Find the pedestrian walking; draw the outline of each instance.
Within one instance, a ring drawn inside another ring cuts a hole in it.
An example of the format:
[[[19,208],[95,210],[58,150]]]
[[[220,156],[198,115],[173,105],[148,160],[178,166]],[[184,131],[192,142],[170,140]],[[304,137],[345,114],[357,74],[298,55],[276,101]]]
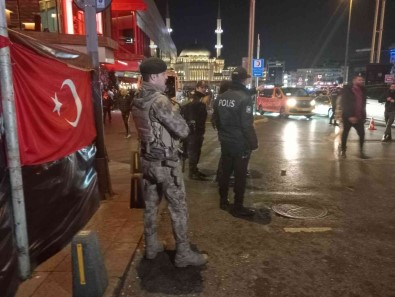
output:
[[[189,162],[189,178],[196,180],[206,180],[206,175],[201,172],[198,168],[205,131],[205,125],[207,117],[207,109],[206,104],[201,101],[206,95],[207,85],[203,80],[196,83],[196,87],[188,103],[182,106],[181,112],[188,125],[190,132],[186,140],[186,149]]]
[[[121,89],[118,98],[118,106],[121,112],[122,118],[125,127],[126,135],[125,133],[125,138],[129,138],[131,137],[129,124],[129,120],[131,109],[132,99],[132,95],[125,89]]]
[[[395,83],[394,83],[390,85],[390,88],[387,95],[385,99],[380,102],[385,102],[385,110],[384,115],[386,124],[386,128],[382,139],[382,142],[391,142],[392,140],[392,133],[391,135],[392,124],[394,123],[395,115]]]
[[[344,86],[342,93],[341,106],[342,114],[343,130],[341,140],[341,156],[346,159],[347,141],[348,137],[351,127],[355,128],[358,134],[359,138],[359,144],[360,158],[365,159],[367,157],[364,151],[365,132],[364,125],[366,118],[366,90],[363,85],[364,81],[363,77],[358,75],[353,77],[352,84]]]
[[[250,157],[252,151],[258,149],[258,142],[255,130],[253,124],[254,120],[253,115],[253,105],[250,92],[246,87],[247,79],[251,77],[243,67],[237,67],[232,73],[231,77],[232,81],[228,90],[218,96],[214,104],[213,120],[217,129],[221,147],[221,173],[219,181],[220,209],[227,210],[229,206],[228,194],[229,188],[229,179],[233,170],[235,175],[234,194],[234,206],[231,213],[236,216],[251,216],[255,213],[244,206],[244,197],[248,165]]]
[[[132,115],[139,135],[141,151],[141,165],[143,176],[143,188],[145,205],[144,218],[144,230],[147,259],[154,259],[158,253],[164,250],[163,245],[157,239],[157,213],[162,194],[167,198],[176,244],[175,266],[180,267],[191,265],[198,266],[207,263],[207,255],[191,250],[187,234],[187,220],[188,216],[185,189],[176,142],[176,138],[186,138],[190,130],[179,112],[173,110],[171,102],[165,95],[167,76],[166,72],[167,66],[161,59],[153,57],[144,60],[139,67],[143,80],[141,88],[133,101],[132,108]]]
[[[106,122],[106,118],[108,115],[108,120],[110,124],[111,122],[111,111],[113,107],[113,101],[110,96],[109,96],[107,91],[104,91],[102,97],[103,116],[103,121],[104,125]]]

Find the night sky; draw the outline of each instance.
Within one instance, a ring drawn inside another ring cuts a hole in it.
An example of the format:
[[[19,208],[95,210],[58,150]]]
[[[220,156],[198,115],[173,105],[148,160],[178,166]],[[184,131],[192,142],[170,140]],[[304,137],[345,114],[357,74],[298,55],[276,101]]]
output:
[[[261,58],[276,58],[285,61],[288,70],[305,67],[316,66],[328,60],[344,61],[347,26],[349,1],[345,0],[256,0],[256,18],[255,35],[259,33],[261,37]],[[214,58],[215,52],[216,37],[215,33],[218,4],[218,0],[155,0],[160,11],[165,17],[166,7],[166,2],[169,1],[171,24],[173,30],[172,37],[179,53],[185,48],[197,41],[211,51]],[[241,64],[241,57],[247,56],[248,42],[249,0],[221,0],[222,33],[222,55],[225,59],[226,66]],[[350,41],[350,54],[353,49],[370,47],[373,27],[375,0],[353,0],[352,19]],[[387,0],[383,39],[383,50],[395,41],[395,0]]]

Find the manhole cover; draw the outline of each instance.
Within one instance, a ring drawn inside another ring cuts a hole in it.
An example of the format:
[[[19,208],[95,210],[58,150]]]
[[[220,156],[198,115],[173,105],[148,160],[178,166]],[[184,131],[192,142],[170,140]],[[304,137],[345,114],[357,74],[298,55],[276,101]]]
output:
[[[272,206],[272,210],[278,214],[286,217],[300,219],[312,219],[324,217],[327,213],[326,209],[322,207],[318,207],[304,206],[292,204],[278,204]]]

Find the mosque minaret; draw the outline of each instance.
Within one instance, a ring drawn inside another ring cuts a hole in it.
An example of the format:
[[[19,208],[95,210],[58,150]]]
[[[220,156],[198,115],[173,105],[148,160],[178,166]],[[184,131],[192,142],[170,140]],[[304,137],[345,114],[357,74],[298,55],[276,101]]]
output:
[[[168,2],[167,0],[166,13],[166,26],[169,33],[173,32],[172,31],[172,29],[170,23],[170,18],[169,7]]]
[[[217,27],[215,31],[215,32],[217,36],[217,44],[215,45],[216,51],[216,56],[218,59],[221,55],[221,50],[223,46],[222,47],[221,40],[221,35],[223,32],[221,25],[220,5],[220,0],[218,3],[218,10],[217,23]]]

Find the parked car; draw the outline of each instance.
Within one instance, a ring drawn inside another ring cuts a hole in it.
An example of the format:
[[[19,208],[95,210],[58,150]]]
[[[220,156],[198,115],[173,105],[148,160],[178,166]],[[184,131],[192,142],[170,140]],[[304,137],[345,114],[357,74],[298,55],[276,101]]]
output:
[[[287,117],[290,115],[298,115],[305,116],[309,119],[314,114],[313,110],[315,105],[315,100],[302,88],[283,88],[276,87],[272,88],[265,89],[259,93],[257,97],[256,110],[257,111],[262,114],[265,112],[274,112],[279,113],[281,117]]]
[[[367,118],[369,119],[373,117],[375,121],[385,123],[384,114],[384,106],[385,98],[387,94],[388,90],[388,86],[382,85],[380,86],[367,86],[367,102],[366,106]]]
[[[330,117],[332,114],[332,97],[329,95],[320,95],[314,98],[316,105],[315,103],[314,113],[318,115]]]

